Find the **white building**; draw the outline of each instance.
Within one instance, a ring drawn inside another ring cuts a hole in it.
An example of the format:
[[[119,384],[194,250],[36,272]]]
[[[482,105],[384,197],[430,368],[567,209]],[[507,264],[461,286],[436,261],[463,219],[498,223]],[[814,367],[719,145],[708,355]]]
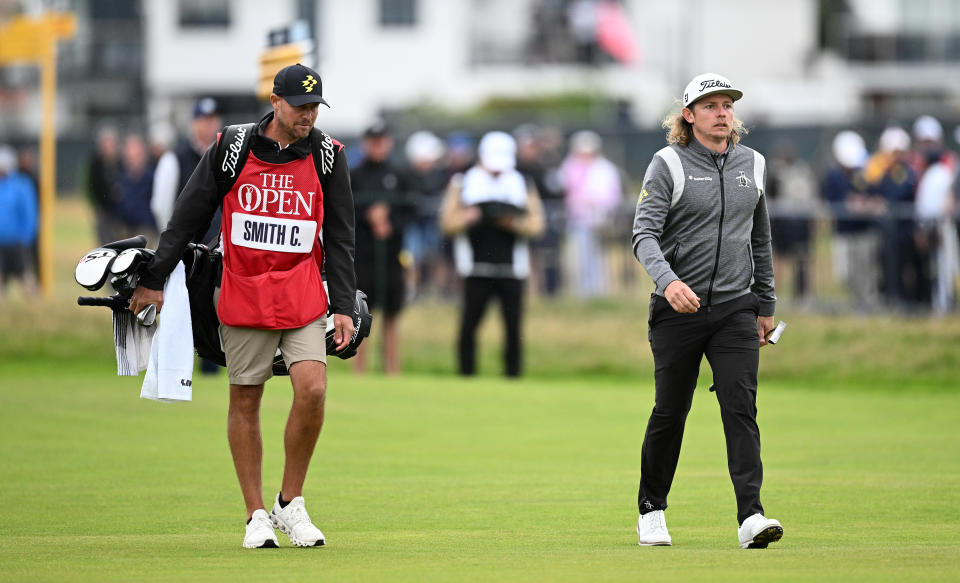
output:
[[[640,58],[628,65],[613,62],[596,66],[531,60],[526,52],[534,28],[532,14],[536,5],[561,5],[537,0],[356,0],[319,2],[311,6],[325,96],[334,108],[321,114],[321,124],[335,131],[353,131],[369,121],[379,110],[429,102],[453,109],[472,107],[490,96],[524,96],[568,92],[596,92],[630,101],[635,119],[643,125],[654,126],[692,75],[709,70],[719,71],[742,85],[750,99],[743,102],[744,113],[782,124],[851,119],[859,105],[856,86],[841,74],[825,82],[822,74],[812,74],[807,65],[816,53],[817,3],[813,0],[729,0],[725,2],[633,0],[625,2],[625,12],[635,36]],[[292,0],[205,0],[144,1],[147,92],[151,117],[172,112],[176,103],[200,93],[251,93],[257,77],[257,56],[265,46],[268,31],[304,17],[303,3]],[[182,10],[199,5],[211,15],[211,25],[183,24]]]

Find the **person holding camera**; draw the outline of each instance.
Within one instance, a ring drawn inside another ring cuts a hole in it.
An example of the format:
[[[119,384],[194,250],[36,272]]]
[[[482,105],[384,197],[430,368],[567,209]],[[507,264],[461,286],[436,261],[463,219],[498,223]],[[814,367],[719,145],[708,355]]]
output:
[[[458,342],[458,361],[460,375],[470,376],[476,373],[476,332],[489,302],[494,297],[499,298],[505,326],[504,360],[506,377],[519,377],[522,369],[521,325],[523,302],[523,284],[530,274],[529,239],[539,235],[544,230],[544,215],[541,201],[535,187],[516,170],[516,141],[506,132],[496,131],[485,134],[478,147],[479,162],[464,173],[453,176],[445,195],[440,214],[441,227],[446,235],[454,237],[454,259],[457,272],[464,280],[464,294]]]

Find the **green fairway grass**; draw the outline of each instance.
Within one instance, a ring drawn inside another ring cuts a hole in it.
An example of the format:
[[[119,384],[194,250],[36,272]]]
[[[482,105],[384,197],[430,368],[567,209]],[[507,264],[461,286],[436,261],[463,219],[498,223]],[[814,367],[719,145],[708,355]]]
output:
[[[960,394],[938,392],[898,393],[785,388],[770,382],[761,387],[759,404],[765,466],[764,503],[768,514],[784,522],[785,538],[765,551],[740,551],[737,544],[734,495],[727,475],[721,424],[714,396],[701,387],[696,396],[667,517],[675,547],[639,548],[634,534],[640,441],[653,396],[649,381],[536,380],[513,382],[492,378],[470,380],[418,375],[395,379],[332,373],[327,418],[305,491],[311,513],[329,539],[327,548],[293,549],[282,534],[280,550],[242,550],[243,508],[225,437],[226,392],[223,378],[197,377],[192,404],[163,405],[138,399],[139,380],[53,367],[30,374],[6,374],[0,381],[0,455],[4,469],[0,497],[10,514],[0,524],[0,581],[243,581],[268,580],[393,581],[635,581],[639,580],[916,581],[955,580],[960,553]],[[263,408],[266,498],[274,496],[282,470],[282,427],[291,398],[286,378],[269,382]]]
[[[854,317],[778,310],[790,326],[779,345],[762,349],[758,406],[765,470],[763,501],[768,515],[784,522],[785,538],[762,552],[738,549],[735,500],[727,472],[722,428],[708,368],[701,375],[667,516],[675,547],[639,548],[634,535],[640,446],[653,399],[652,360],[646,337],[646,293],[641,289],[585,304],[565,299],[530,302],[525,321],[525,378],[515,381],[501,379],[501,326],[493,309],[480,330],[480,376],[466,381],[453,375],[457,306],[453,298],[416,302],[400,318],[404,376],[353,375],[350,363],[331,358],[327,416],[305,489],[309,510],[328,538],[327,548],[294,549],[283,534],[280,549],[241,549],[244,510],[226,439],[227,378],[194,375],[194,402],[169,406],[139,399],[140,378],[117,378],[108,310],[76,307],[73,266],[92,245],[90,215],[81,201],[66,200],[57,212],[56,279],[51,298],[30,301],[15,290],[0,305],[0,501],[8,513],[0,523],[0,582],[149,581],[674,581],[957,581],[960,562],[960,318]],[[287,378],[269,381],[263,405],[265,500],[272,503],[282,472],[282,433],[291,394]],[[375,319],[370,360],[378,362]]]

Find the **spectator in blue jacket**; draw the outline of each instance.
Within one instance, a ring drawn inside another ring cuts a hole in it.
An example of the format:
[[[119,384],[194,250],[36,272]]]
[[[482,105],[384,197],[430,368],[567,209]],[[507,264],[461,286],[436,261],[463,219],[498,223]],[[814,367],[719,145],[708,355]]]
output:
[[[26,267],[32,264],[31,251],[37,236],[38,211],[36,190],[30,178],[16,170],[17,161],[15,151],[7,146],[0,146],[0,208],[4,208],[0,215],[0,298],[2,298],[8,282],[15,279],[20,281],[28,297],[36,296],[36,286],[34,276]]]

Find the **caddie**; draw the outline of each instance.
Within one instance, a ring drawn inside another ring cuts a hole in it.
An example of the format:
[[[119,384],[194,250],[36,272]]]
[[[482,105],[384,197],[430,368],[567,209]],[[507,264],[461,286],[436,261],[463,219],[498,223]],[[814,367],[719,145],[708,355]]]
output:
[[[351,318],[356,290],[354,270],[354,210],[347,163],[342,145],[314,127],[320,103],[325,105],[319,73],[298,63],[278,71],[270,100],[272,110],[256,124],[228,127],[206,152],[179,196],[167,229],[162,233],[156,254],[129,302],[134,314],[153,303],[160,312],[163,302],[162,286],[194,236],[205,232],[219,207],[222,211],[221,243],[223,254],[223,269],[217,309],[230,386],[228,438],[246,509],[244,548],[277,547],[276,527],[298,546],[322,546],[326,539],[305,510],[303,485],[323,421],[326,386],[325,314],[330,303],[338,352],[348,344],[355,328]],[[281,485],[269,514],[265,511],[261,470],[262,448],[259,413],[261,399],[278,347],[289,370],[294,397],[284,436],[285,462]],[[323,289],[322,272],[329,288],[329,298]]]
[[[764,156],[739,143],[746,130],[734,114],[734,103],[744,95],[730,80],[712,72],[694,77],[683,91],[682,110],[664,120],[668,145],[656,153],[647,169],[636,210],[632,240],[633,252],[656,285],[649,304],[648,333],[655,364],[655,404],[646,428],[641,454],[641,477],[638,496],[638,541],[641,546],[673,544],[663,516],[681,448],[683,434],[703,356],[710,362],[726,440],[728,467],[737,501],[738,540],[741,548],[763,548],[781,538],[784,530],[778,521],[766,518],[759,498],[763,475],[756,403],[759,348],[767,343],[767,334],[774,329],[775,298],[770,229],[765,197],[766,166]]]

